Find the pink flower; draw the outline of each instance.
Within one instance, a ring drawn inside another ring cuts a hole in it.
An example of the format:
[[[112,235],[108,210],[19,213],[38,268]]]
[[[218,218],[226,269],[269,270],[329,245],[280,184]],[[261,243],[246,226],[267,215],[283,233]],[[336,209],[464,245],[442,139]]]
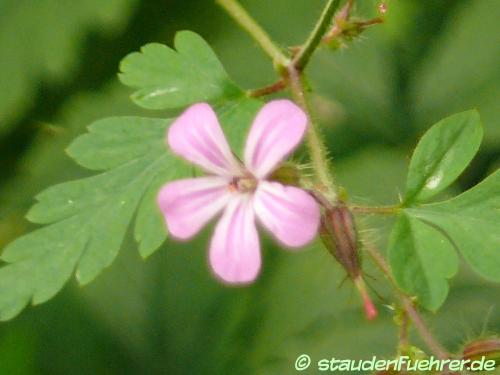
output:
[[[318,229],[320,218],[319,208],[314,199],[305,190],[266,180],[273,171],[297,146],[303,138],[308,122],[305,113],[289,100],[276,100],[268,103],[260,110],[253,123],[247,139],[244,151],[244,164],[237,160],[231,151],[214,112],[207,103],[194,104],[178,117],[168,130],[167,142],[174,153],[201,167],[208,175],[204,177],[179,180],[166,184],[158,194],[158,204],[165,218],[169,232],[178,239],[187,239],[193,236],[222,210],[222,215],[217,224],[210,244],[209,261],[216,275],[225,281],[233,283],[247,283],[253,281],[258,275],[261,265],[260,245],[256,225],[256,219],[284,245],[291,248],[304,246],[314,238]]]

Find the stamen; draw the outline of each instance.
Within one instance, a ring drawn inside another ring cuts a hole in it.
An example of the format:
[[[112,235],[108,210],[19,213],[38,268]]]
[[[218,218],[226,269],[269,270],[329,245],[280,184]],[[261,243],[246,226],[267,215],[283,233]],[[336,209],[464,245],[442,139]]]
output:
[[[237,182],[233,181],[228,185],[228,189],[231,193],[236,192],[238,191]]]
[[[234,177],[233,179],[228,186],[229,191],[232,192],[238,192],[242,193],[251,192],[255,190],[257,186],[257,180],[253,177],[248,176],[250,177]]]

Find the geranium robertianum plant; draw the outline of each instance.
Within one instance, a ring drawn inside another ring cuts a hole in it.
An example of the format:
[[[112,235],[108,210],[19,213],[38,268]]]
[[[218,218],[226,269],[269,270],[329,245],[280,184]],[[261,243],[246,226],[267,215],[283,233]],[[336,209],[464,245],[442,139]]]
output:
[[[115,259],[131,221],[141,255],[146,258],[163,244],[169,232],[174,238],[187,240],[211,220],[219,216],[209,248],[211,267],[226,282],[249,283],[257,277],[261,264],[256,222],[275,237],[283,247],[301,248],[318,235],[325,247],[345,270],[362,295],[367,316],[374,319],[376,311],[366,288],[361,254],[372,257],[394,288],[396,299],[393,303],[405,327],[412,321],[431,351],[439,357],[449,357],[448,353],[431,334],[418,313],[419,308],[437,312],[447,296],[449,280],[458,270],[457,250],[476,273],[489,280],[500,282],[500,174],[496,171],[470,190],[448,200],[433,200],[456,180],[476,154],[483,136],[479,114],[473,110],[451,115],[430,128],[420,140],[411,158],[406,189],[399,204],[388,207],[355,207],[340,189],[333,175],[327,148],[312,112],[305,83],[305,70],[314,51],[321,46],[337,48],[356,38],[363,30],[385,20],[386,6],[380,16],[372,20],[351,20],[352,1],[348,0],[336,14],[341,1],[329,0],[317,24],[304,44],[285,51],[277,46],[235,0],[219,0],[220,4],[252,35],[270,57],[279,77],[274,84],[254,90],[244,91],[230,79],[208,44],[196,33],[180,31],[175,38],[175,49],[159,44],[150,44],[124,58],[120,67],[120,80],[135,90],[131,100],[145,109],[176,109],[180,113],[172,119],[128,117],[103,118],[89,126],[89,133],[77,138],[68,148],[69,155],[82,166],[103,173],[51,187],[37,196],[38,201],[28,213],[28,220],[46,225],[12,242],[2,253],[3,266],[0,270],[0,319],[6,320],[16,316],[28,303],[39,304],[53,297],[73,274],[82,285],[91,281]],[[396,219],[389,241],[387,260],[374,246],[364,243],[356,227],[354,214],[392,214]],[[307,172],[290,155],[304,138]],[[268,94],[284,93],[288,89],[292,99],[262,100]],[[192,178],[192,167],[182,161],[179,156],[200,167],[205,175]],[[243,146],[230,148],[226,138],[233,144]]]

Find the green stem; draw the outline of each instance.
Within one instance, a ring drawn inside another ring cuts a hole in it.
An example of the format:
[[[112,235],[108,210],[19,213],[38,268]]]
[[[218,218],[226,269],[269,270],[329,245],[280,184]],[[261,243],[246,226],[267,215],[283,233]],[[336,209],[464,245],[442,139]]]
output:
[[[400,289],[390,270],[390,269],[382,255],[372,246],[365,246],[366,250],[379,268],[385,275],[392,285],[396,293],[400,300],[402,307],[406,312],[413,323],[420,336],[437,358],[444,359],[450,358],[449,354],[446,350],[434,337],[423,319],[415,308],[412,300],[403,292]]]
[[[410,324],[407,310],[402,309],[400,312],[399,333],[398,352],[399,356],[408,356],[410,348],[409,337],[409,326]]]
[[[323,191],[324,196],[331,202],[335,202],[337,198],[336,186],[329,170],[326,147],[321,137],[319,127],[312,119],[311,112],[305,96],[301,73],[309,61],[314,51],[318,47],[332,20],[334,14],[340,3],[340,0],[329,0],[309,37],[294,59],[290,61],[272,41],[267,34],[236,0],[216,0],[261,46],[266,53],[272,58],[282,76],[284,83],[288,82],[292,95],[297,103],[308,115],[310,124],[307,133],[307,145],[318,184],[317,188]],[[247,93],[251,96],[259,96],[282,89],[281,82],[278,85]]]
[[[399,206],[389,206],[373,207],[351,206],[350,209],[355,213],[372,214],[395,215],[399,213],[401,209]]]
[[[244,29],[259,43],[262,48],[272,59],[274,63],[281,67],[286,67],[290,61],[282,52],[271,39],[269,36],[262,28],[247,12],[238,2],[237,0],[216,0],[217,3],[224,8],[229,15]]]
[[[302,71],[309,61],[313,53],[321,42],[328,28],[331,24],[333,16],[340,3],[340,0],[329,0],[309,37],[300,51],[293,60],[293,64],[297,70]]]
[[[323,191],[326,198],[331,202],[335,202],[337,198],[336,186],[331,173],[330,173],[326,147],[320,135],[320,130],[316,122],[312,118],[311,111],[305,95],[302,79],[299,72],[295,68],[293,64],[288,67],[290,89],[295,102],[305,111],[309,119],[309,124],[307,132],[307,145],[314,171],[320,184],[317,188]]]

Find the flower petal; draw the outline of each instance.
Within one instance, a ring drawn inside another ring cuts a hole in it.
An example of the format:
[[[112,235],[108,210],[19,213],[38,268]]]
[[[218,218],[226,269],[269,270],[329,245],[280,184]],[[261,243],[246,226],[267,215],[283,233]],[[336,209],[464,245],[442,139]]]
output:
[[[231,197],[228,188],[228,180],[217,176],[178,180],[167,184],[163,186],[158,195],[157,202],[164,216],[169,232],[175,237],[182,239],[186,239],[192,237],[226,205]]]
[[[301,189],[291,186],[285,186],[276,182],[261,181],[254,197],[254,208],[257,216],[266,228],[279,240],[285,245],[291,247],[300,247],[311,241],[315,236],[318,230],[320,221],[320,212],[319,207],[311,195]]]
[[[237,175],[240,169],[239,163],[235,158],[232,153],[217,119],[216,115],[208,103],[199,103],[191,106],[184,112],[173,122],[168,131],[167,140],[170,147],[175,153],[187,160],[202,167],[207,172],[225,176]]]
[[[257,276],[259,272],[261,264],[260,249],[259,239],[255,225],[254,213],[250,197],[246,196],[235,196],[227,206],[223,215],[216,227],[210,246],[209,257],[210,263],[216,275],[226,282],[233,283],[247,283],[253,281]]]
[[[289,100],[276,100],[268,103],[261,109],[253,123],[246,142],[244,157],[246,167],[258,178],[263,178],[266,176],[295,149],[302,139],[307,127],[307,116],[299,107]]]

